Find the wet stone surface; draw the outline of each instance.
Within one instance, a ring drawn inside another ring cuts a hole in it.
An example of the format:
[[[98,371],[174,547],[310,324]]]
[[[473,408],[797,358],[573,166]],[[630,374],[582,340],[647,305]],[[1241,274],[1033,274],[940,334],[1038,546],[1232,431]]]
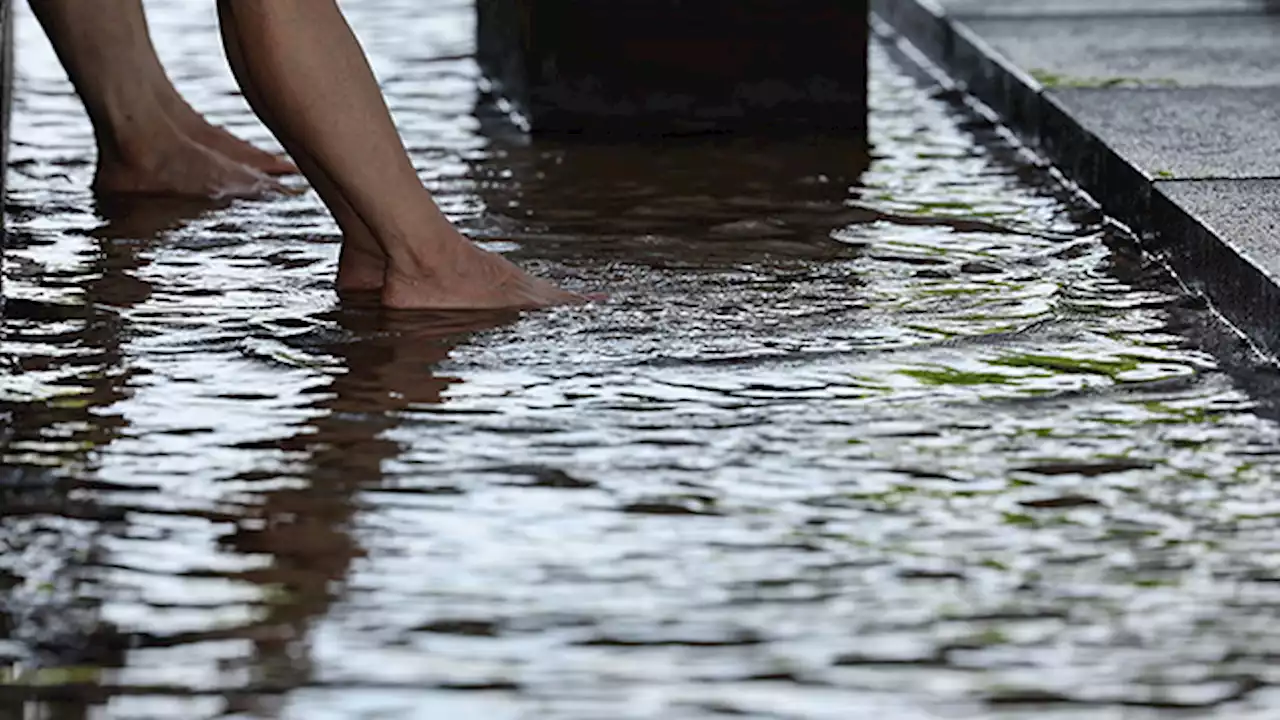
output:
[[[454,218],[493,247],[574,288],[611,293],[610,301],[585,308],[470,321],[338,305],[331,290],[338,234],[314,195],[221,207],[98,207],[85,190],[93,167],[90,131],[30,17],[21,16],[22,70],[16,114],[0,394],[0,658],[0,707],[30,718],[851,718],[1146,718],[1189,708],[1195,717],[1270,717],[1276,703],[1280,579],[1277,427],[1196,340],[1204,311],[1007,150],[874,52],[871,160],[837,144],[706,141],[643,148],[526,144],[504,133],[476,96],[469,6],[455,2],[354,0],[345,4],[370,51],[422,175]],[[214,119],[266,144],[223,67],[210,3],[151,1],[156,38],[180,85]]]

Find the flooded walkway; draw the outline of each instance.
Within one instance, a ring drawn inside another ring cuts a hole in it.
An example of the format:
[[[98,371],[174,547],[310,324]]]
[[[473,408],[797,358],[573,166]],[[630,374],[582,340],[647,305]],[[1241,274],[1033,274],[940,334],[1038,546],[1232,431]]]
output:
[[[219,208],[97,206],[87,192],[93,156],[90,130],[30,16],[20,17],[21,74],[15,116],[4,334],[0,342],[0,718],[144,718],[773,718],[1143,718],[1192,707],[1196,717],[1270,718],[1278,672],[1280,430],[1201,344],[1207,313],[980,126],[919,86],[874,49],[872,159],[830,140],[788,144],[716,140],[637,148],[525,142],[506,133],[477,96],[469,4],[452,0],[351,0],[345,4],[374,61],[416,162],[445,209],[478,238],[577,290],[610,292],[606,304],[459,325],[459,320],[338,305],[331,290],[339,236],[315,195]],[[154,33],[180,87],[215,120],[265,144],[269,138],[231,91],[209,3],[152,0]]]

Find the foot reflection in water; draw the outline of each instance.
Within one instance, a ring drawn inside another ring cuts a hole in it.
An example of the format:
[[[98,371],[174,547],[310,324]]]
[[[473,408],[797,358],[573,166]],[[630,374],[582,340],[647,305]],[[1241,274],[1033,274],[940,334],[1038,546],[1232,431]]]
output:
[[[221,201],[169,198],[120,196],[108,198],[103,197],[95,199],[95,207],[102,225],[88,234],[98,240],[101,251],[101,275],[89,283],[89,299],[94,303],[116,308],[133,308],[143,303],[151,297],[154,287],[137,276],[144,263],[138,254],[153,247],[166,233],[181,229],[194,219],[228,207],[229,203]]]
[[[19,264],[9,276],[23,282],[5,287],[13,296],[4,308],[3,341],[16,350],[15,366],[0,375],[0,414],[8,421],[0,447],[0,650],[0,708],[18,708],[19,717],[66,719],[87,717],[86,704],[103,697],[104,668],[123,667],[129,645],[103,614],[102,572],[110,539],[128,525],[128,509],[97,498],[106,488],[93,480],[100,452],[116,440],[128,423],[114,408],[126,395],[131,374],[121,349],[128,333],[121,313],[149,299],[152,288],[134,274],[144,263],[138,252],[156,240],[159,231],[180,225],[190,208],[155,223],[137,223],[144,217],[123,206],[100,205],[97,228],[63,243],[86,240],[89,246],[71,256],[91,260],[54,267]],[[57,243],[39,232],[18,232],[9,236],[9,247],[20,250]],[[17,218],[37,210],[16,204],[8,210]],[[42,698],[58,699],[57,705],[36,704]]]
[[[493,140],[488,153],[469,164],[469,176],[488,210],[481,224],[470,229],[477,237],[516,241],[537,249],[539,260],[582,266],[584,257],[606,257],[656,268],[710,269],[730,265],[770,265],[839,260],[856,255],[857,249],[832,240],[832,232],[854,223],[870,223],[877,220],[849,206],[859,195],[871,158],[862,141],[827,137],[790,140],[721,137],[673,138],[653,143],[590,143],[541,138],[532,142],[508,135],[490,117],[494,111],[483,102],[475,109]]]
[[[327,612],[331,602],[342,594],[344,578],[361,549],[348,530],[358,509],[360,491],[382,488],[384,463],[397,457],[402,448],[384,435],[399,426],[399,412],[417,406],[442,403],[447,389],[461,380],[432,371],[470,334],[510,323],[519,316],[514,313],[390,313],[371,305],[367,308],[349,306],[334,312],[331,318],[348,336],[323,348],[334,360],[330,385],[316,388],[318,415],[278,446],[282,451],[302,458],[300,477],[293,487],[262,493],[259,503],[224,541],[226,549],[244,556],[269,556],[270,564],[241,576],[264,589],[263,596],[271,599],[263,619],[235,633],[253,640],[253,654],[243,659],[254,680],[238,689],[256,688],[256,694],[240,695],[229,710],[264,713],[262,693],[274,693],[302,687],[315,681],[309,659],[307,625]]]
[[[399,445],[385,438],[406,408],[440,403],[454,379],[433,370],[473,333],[510,323],[516,315],[392,313],[355,301],[311,319],[325,330],[289,341],[324,368],[297,408],[305,414],[283,439],[248,442],[283,459],[283,466],[249,468],[209,483],[198,472],[189,478],[198,493],[214,494],[211,502],[192,503],[168,486],[134,485],[102,469],[107,448],[138,433],[115,408],[146,382],[147,372],[128,367],[122,347],[147,334],[129,318],[159,290],[146,280],[147,256],[164,234],[180,229],[205,208],[171,205],[100,204],[102,225],[89,232],[99,251],[65,283],[84,288],[83,297],[58,301],[18,300],[7,311],[5,332],[28,348],[48,348],[18,359],[33,374],[50,367],[53,395],[4,403],[18,421],[7,428],[5,464],[22,463],[24,448],[59,461],[57,468],[4,473],[0,541],[6,552],[0,568],[0,652],[6,662],[0,708],[21,708],[26,717],[58,720],[93,717],[95,707],[109,704],[113,714],[130,717],[161,713],[243,712],[271,716],[276,695],[316,681],[309,658],[309,627],[342,594],[344,579],[361,549],[349,531],[362,491],[383,484],[383,464],[399,454]]]

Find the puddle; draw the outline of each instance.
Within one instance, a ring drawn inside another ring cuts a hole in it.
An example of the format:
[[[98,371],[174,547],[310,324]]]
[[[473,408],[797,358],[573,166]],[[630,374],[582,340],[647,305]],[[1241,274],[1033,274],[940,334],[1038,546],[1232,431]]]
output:
[[[524,142],[506,132],[476,93],[469,5],[451,0],[352,0],[345,5],[379,72],[416,164],[448,213],[492,247],[576,290],[610,292],[610,302],[513,318],[391,314],[337,304],[331,291],[339,234],[314,195],[221,207],[98,207],[86,191],[92,170],[91,132],[29,14],[19,15],[21,75],[15,111],[6,315],[0,350],[0,547],[0,703],[39,718],[850,718],[1140,718],[1189,707],[1200,717],[1263,717],[1273,705],[1280,579],[1277,427],[1196,339],[1206,313],[984,129],[904,75],[878,47],[873,54],[873,158],[837,142],[673,141],[656,148]],[[153,0],[152,29],[180,87],[216,120],[264,144],[271,142],[237,98],[220,52],[211,3]]]

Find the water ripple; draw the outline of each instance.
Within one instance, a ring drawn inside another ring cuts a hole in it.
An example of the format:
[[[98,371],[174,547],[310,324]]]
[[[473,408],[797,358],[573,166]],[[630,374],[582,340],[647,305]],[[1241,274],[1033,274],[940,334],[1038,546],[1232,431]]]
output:
[[[848,718],[1139,717],[1132,712],[1190,708],[1200,717],[1264,717],[1275,704],[1278,504],[1279,429],[1202,339],[1214,320],[1096,216],[1019,162],[994,132],[923,89],[874,47],[872,157],[854,143],[725,139],[600,146],[515,137],[477,90],[470,3],[449,0],[352,0],[344,4],[369,51],[419,172],[450,216],[480,240],[572,288],[609,291],[610,302],[519,317],[393,314],[336,302],[331,289],[340,235],[314,194],[269,202],[97,204],[86,190],[93,168],[92,132],[30,16],[21,14],[0,379],[0,701],[44,718],[64,699],[77,717],[139,717]],[[269,148],[275,143],[242,103],[221,57],[212,4],[148,0],[158,47],[184,92],[213,119]]]

